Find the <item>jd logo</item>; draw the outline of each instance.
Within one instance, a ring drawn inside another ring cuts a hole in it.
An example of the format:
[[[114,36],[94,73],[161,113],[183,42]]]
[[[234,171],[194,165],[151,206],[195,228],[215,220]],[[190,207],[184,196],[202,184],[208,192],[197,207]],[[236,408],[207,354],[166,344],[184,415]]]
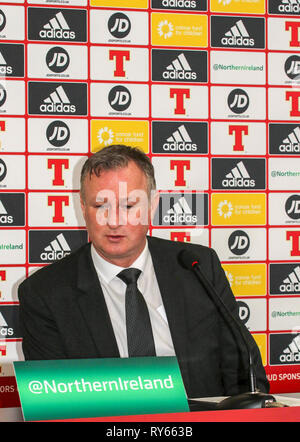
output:
[[[61,147],[66,144],[69,140],[70,136],[70,132],[69,128],[65,122],[58,120],[51,122],[47,128],[46,133],[47,140],[53,145],[56,147]]]
[[[52,47],[47,53],[46,57],[46,61],[48,68],[52,71],[56,73],[59,73],[64,71],[68,68],[70,60],[69,54],[68,53],[64,48],[60,47]]]
[[[110,33],[116,38],[125,38],[129,33],[131,29],[131,24],[129,19],[125,14],[121,13],[115,13],[109,18],[108,23],[108,28]]]
[[[286,213],[290,218],[295,219],[300,219],[300,195],[291,195],[287,200],[285,204],[285,209]]]
[[[108,99],[111,106],[114,110],[119,111],[123,111],[127,109],[130,106],[131,102],[131,95],[129,91],[126,87],[122,86],[114,86],[109,93]]]
[[[7,172],[7,167],[5,163],[1,158],[0,160],[0,182],[4,180],[6,176]]]
[[[237,301],[238,307],[238,311],[240,320],[245,324],[246,324],[250,317],[250,311],[249,307],[246,303],[241,301]]]
[[[0,107],[5,103],[7,96],[6,90],[5,90],[4,86],[0,84]]]
[[[246,111],[249,105],[249,97],[247,93],[244,90],[240,89],[234,89],[234,90],[230,92],[227,102],[229,107],[234,113],[239,114],[240,114]]]
[[[6,17],[2,10],[0,10],[0,32],[5,28],[6,24]]]
[[[245,232],[241,230],[238,230],[233,232],[230,236],[228,240],[228,245],[230,250],[236,255],[241,255],[245,254],[248,250],[250,245],[250,241],[249,237],[246,232]]]
[[[292,79],[299,78],[300,78],[300,56],[296,55],[291,55],[293,56],[288,57],[285,63],[284,68],[287,76]]]

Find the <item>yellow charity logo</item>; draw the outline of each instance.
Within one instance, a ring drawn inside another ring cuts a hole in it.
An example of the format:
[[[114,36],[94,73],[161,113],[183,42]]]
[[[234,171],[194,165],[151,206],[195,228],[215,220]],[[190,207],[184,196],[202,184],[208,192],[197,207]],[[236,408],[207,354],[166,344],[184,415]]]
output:
[[[235,296],[245,296],[249,297],[256,296],[266,296],[266,264],[261,263],[253,264],[244,264],[221,264],[224,270],[233,292]]]
[[[157,29],[159,36],[163,37],[165,39],[172,37],[174,31],[174,27],[172,23],[167,21],[168,20],[162,20],[158,25]]]
[[[265,14],[265,0],[211,0],[210,5],[210,10],[213,12],[228,12],[239,13],[260,14]]]
[[[149,121],[133,120],[91,120],[91,151],[94,153],[111,144],[122,144],[129,145],[133,147],[138,147],[146,153],[149,152]]]
[[[151,18],[152,22],[151,27],[151,36],[153,45],[166,46],[195,47],[207,47],[208,42],[207,21],[207,16],[199,14],[155,13],[152,13]]]
[[[110,128],[106,127],[103,127],[99,129],[97,136],[100,145],[108,146],[107,145],[113,144],[114,138],[114,133]]]
[[[231,225],[266,225],[266,195],[259,193],[213,193],[211,199],[212,221],[212,225],[216,226]]]
[[[126,8],[147,9],[148,7],[148,0],[127,0],[126,2],[126,6],[124,4],[124,0],[90,0],[90,6],[107,7],[118,8],[122,8],[127,7]]]
[[[266,366],[267,364],[267,338],[265,333],[253,333],[252,336],[256,342],[257,345],[260,351],[263,365]]]
[[[218,204],[217,211],[220,217],[222,217],[225,219],[230,218],[232,215],[233,210],[233,206],[231,202],[226,199],[223,200],[219,202],[221,203]]]

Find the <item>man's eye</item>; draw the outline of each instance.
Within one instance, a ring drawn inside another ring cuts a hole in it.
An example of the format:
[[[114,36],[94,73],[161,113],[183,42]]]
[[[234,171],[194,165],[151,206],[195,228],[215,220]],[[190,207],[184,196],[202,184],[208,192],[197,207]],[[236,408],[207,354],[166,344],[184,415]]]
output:
[[[119,205],[120,209],[125,210],[129,210],[135,205],[131,203],[125,204],[127,203],[123,203]]]
[[[129,204],[125,205],[125,207],[128,211],[129,210],[135,207],[137,205],[133,203],[134,204]]]

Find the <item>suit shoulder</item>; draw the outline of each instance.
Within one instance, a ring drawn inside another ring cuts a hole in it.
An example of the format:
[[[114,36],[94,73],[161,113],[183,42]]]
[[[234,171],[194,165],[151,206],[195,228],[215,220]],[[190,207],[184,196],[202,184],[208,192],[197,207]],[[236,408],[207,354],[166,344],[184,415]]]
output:
[[[58,285],[66,280],[66,279],[74,277],[74,273],[79,257],[83,254],[88,252],[90,244],[86,244],[77,250],[66,256],[58,261],[41,268],[32,274],[20,284],[20,288],[26,287],[28,285],[33,285],[39,287],[46,287],[49,285]]]
[[[212,254],[212,250],[210,247],[198,244],[191,243],[187,242],[176,241],[164,239],[152,236],[148,238],[149,245],[150,247],[161,248],[161,254],[168,251],[171,253],[178,253],[182,250],[185,249],[193,251],[198,254],[207,256]]]

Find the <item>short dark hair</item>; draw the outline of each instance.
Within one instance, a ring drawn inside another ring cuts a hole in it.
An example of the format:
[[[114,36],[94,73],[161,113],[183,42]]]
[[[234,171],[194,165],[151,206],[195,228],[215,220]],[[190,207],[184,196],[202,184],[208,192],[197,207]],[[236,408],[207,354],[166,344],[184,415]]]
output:
[[[87,176],[91,177],[92,173],[99,177],[102,171],[104,171],[127,167],[129,162],[132,161],[140,168],[147,178],[149,197],[152,190],[155,190],[156,186],[154,171],[154,169],[149,157],[144,152],[138,148],[125,145],[109,145],[100,150],[88,158],[81,169],[80,190],[82,198],[84,199],[84,181]]]

